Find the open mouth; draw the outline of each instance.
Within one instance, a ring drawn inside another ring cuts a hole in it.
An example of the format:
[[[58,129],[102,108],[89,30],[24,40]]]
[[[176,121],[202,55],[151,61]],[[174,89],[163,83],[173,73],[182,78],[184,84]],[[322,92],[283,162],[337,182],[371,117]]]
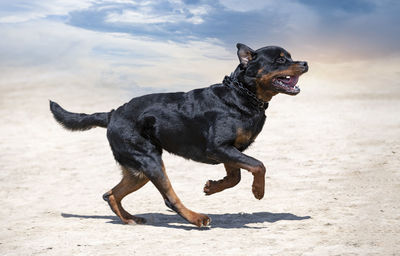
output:
[[[273,78],[272,83],[276,90],[280,92],[292,95],[295,95],[299,93],[300,92],[300,88],[296,85],[298,81],[299,77],[300,76],[292,76],[286,75],[288,76],[280,76]]]

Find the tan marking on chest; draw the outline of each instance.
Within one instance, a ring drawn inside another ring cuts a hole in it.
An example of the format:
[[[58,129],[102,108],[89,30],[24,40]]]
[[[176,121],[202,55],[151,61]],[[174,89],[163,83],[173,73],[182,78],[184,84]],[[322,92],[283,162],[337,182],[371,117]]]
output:
[[[234,146],[237,148],[241,146],[249,143],[250,142],[251,142],[252,137],[252,133],[250,131],[246,131],[241,128],[238,128],[236,134],[236,138],[234,142]]]

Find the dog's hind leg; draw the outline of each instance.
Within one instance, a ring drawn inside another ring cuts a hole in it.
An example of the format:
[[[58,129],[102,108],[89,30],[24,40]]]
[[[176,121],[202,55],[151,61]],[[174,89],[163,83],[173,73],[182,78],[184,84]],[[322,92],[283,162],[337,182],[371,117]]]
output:
[[[146,176],[136,181],[135,185],[125,185],[126,183],[131,184],[131,176],[124,175],[124,179],[114,188],[109,192],[105,194],[105,198],[107,199],[112,209],[121,219],[125,223],[129,223],[131,218],[125,212],[120,204],[120,200],[127,194],[138,189],[142,186],[149,180],[154,184],[161,194],[164,199],[165,204],[191,223],[199,226],[207,226],[211,220],[207,215],[196,213],[186,208],[177,196],[174,191],[167,175],[161,158],[162,150],[140,134],[133,128],[120,127],[115,125],[109,127],[107,134],[115,159],[122,165],[127,166],[135,170],[138,170]],[[131,216],[133,223],[142,222],[141,218]]]
[[[236,185],[240,182],[241,176],[240,172],[240,168],[236,168],[231,166],[227,164],[224,164],[226,171],[227,175],[222,179],[216,181],[212,180],[208,180],[205,185],[204,188],[204,192],[206,195],[210,195],[215,193],[220,192],[228,188],[234,187]]]
[[[139,173],[132,172],[129,168],[121,167],[122,169],[123,177],[119,184],[117,184],[114,188],[107,192],[103,195],[103,199],[108,202],[109,205],[113,212],[120,218],[123,223],[128,224],[142,224],[147,221],[143,218],[137,217],[130,214],[123,208],[121,204],[121,200],[127,195],[139,189],[145,185],[149,180],[143,173],[137,172]]]
[[[210,224],[211,220],[207,215],[194,212],[185,207],[178,197],[173,189],[165,170],[165,168],[163,164],[161,160],[160,166],[153,166],[156,168],[148,169],[145,173],[160,192],[164,199],[165,204],[171,209],[178,213],[181,216],[189,222],[199,227],[207,226]]]

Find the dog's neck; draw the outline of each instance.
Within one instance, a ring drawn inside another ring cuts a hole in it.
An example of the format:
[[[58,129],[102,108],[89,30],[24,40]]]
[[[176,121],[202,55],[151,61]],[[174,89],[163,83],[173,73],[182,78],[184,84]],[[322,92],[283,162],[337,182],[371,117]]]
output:
[[[260,97],[259,92],[257,92],[257,90],[256,77],[252,77],[248,76],[244,73],[246,73],[245,67],[244,69],[241,64],[240,64],[231,75],[232,80],[233,79],[237,79],[243,86],[244,87],[256,95],[261,100],[265,102],[269,102],[277,93],[272,91],[268,93],[270,91],[264,91],[263,93],[263,97]]]
[[[232,80],[233,79],[235,79],[238,81],[247,89],[255,94],[256,94],[256,87],[255,78],[246,76],[245,73],[245,69],[241,66],[243,65],[238,65],[238,66],[235,70],[231,75]]]

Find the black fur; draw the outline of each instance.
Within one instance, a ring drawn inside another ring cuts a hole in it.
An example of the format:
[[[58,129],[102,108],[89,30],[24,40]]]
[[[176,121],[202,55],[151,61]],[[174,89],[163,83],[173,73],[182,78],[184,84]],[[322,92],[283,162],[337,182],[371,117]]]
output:
[[[82,113],[75,113],[69,112],[65,110],[58,104],[54,102],[50,101],[50,109],[53,114],[54,118],[65,128],[72,131],[83,131],[88,130],[95,127],[102,127],[107,128],[109,121],[109,117],[111,114],[111,112],[105,113],[95,113],[90,115]]]

